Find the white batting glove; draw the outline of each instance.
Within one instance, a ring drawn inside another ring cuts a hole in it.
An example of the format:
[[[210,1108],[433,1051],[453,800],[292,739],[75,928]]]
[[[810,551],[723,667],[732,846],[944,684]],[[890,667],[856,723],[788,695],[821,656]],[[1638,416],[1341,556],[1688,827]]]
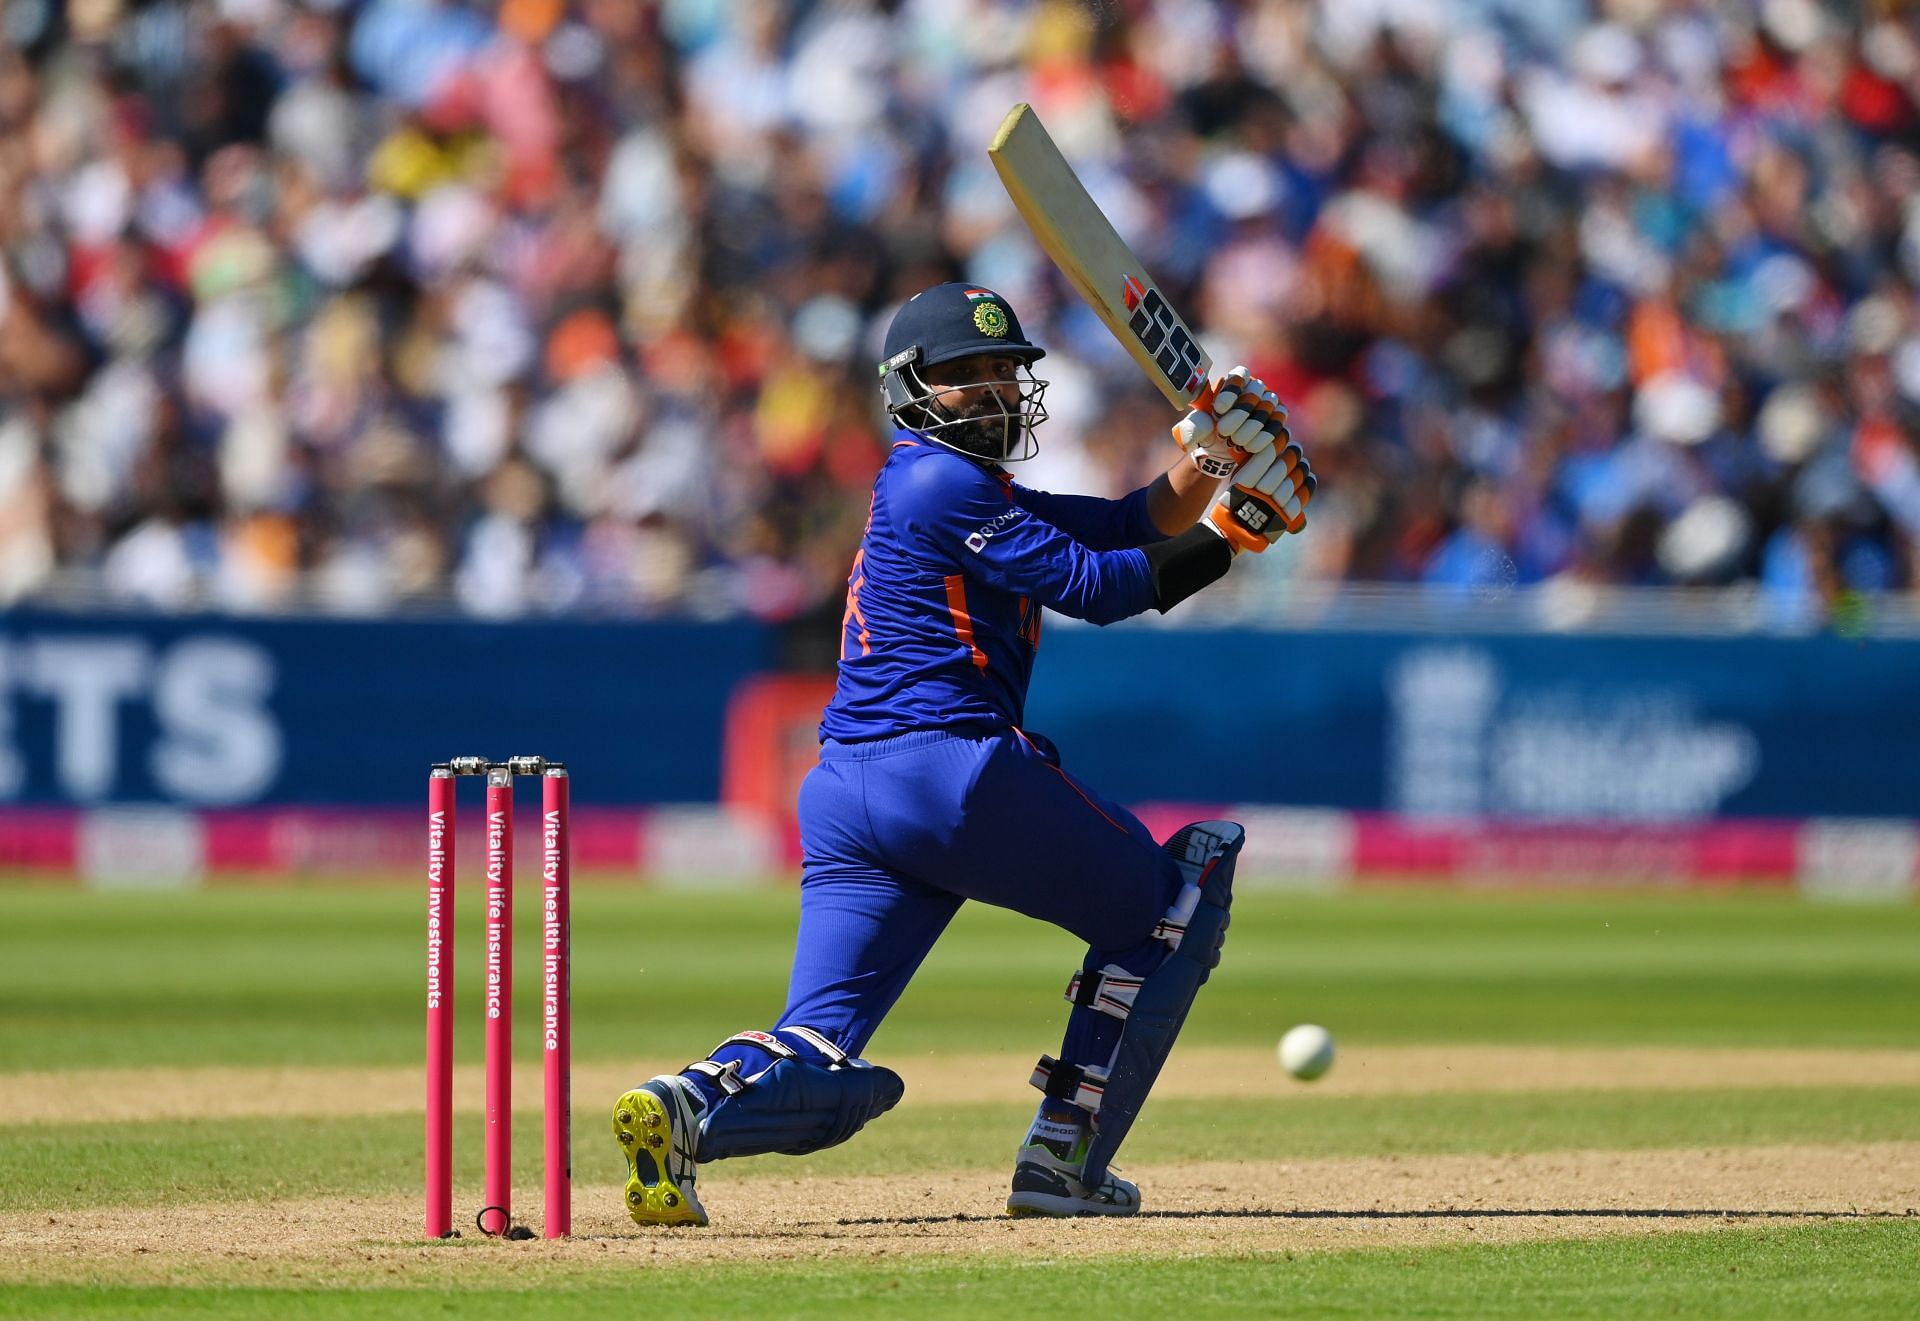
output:
[[[1317,479],[1299,445],[1291,442],[1279,448],[1269,448],[1249,460],[1235,475],[1234,483],[1208,511],[1210,526],[1236,548],[1261,552],[1283,535],[1305,530],[1307,510],[1317,488]]]
[[[1244,366],[1235,366],[1220,382],[1208,406],[1195,408],[1173,427],[1173,435],[1195,467],[1210,478],[1232,476],[1250,457],[1272,447],[1278,438],[1286,436],[1286,409],[1271,389]]]

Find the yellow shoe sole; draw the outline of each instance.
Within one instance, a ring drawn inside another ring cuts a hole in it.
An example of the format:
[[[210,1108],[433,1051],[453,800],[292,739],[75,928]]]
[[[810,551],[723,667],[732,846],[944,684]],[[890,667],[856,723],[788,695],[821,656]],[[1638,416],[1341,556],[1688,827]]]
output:
[[[614,1136],[621,1146],[629,1171],[624,1195],[631,1220],[642,1226],[706,1226],[709,1222],[703,1208],[671,1179],[667,1166],[667,1152],[671,1137],[671,1118],[659,1097],[642,1088],[624,1093],[615,1104],[612,1117]]]

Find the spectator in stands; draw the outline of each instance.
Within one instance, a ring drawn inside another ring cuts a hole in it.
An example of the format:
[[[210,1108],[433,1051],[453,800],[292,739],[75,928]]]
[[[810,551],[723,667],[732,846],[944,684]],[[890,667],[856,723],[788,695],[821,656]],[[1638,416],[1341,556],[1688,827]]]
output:
[[[109,0],[19,8],[0,56],[0,601],[80,581],[162,608],[389,607],[451,596],[471,611],[749,612],[776,620],[836,609],[882,431],[864,364],[902,293],[947,278],[978,278],[1014,298],[1052,349],[1058,406],[1032,485],[1121,492],[1161,462],[1109,419],[1162,407],[1029,241],[986,166],[982,145],[1008,103],[1030,98],[1157,275],[1220,343],[1285,392],[1323,470],[1317,536],[1221,594],[1220,609],[1257,609],[1306,581],[1394,581],[1480,591],[1541,583],[1759,584],[1779,620],[1813,627],[1850,595],[1920,588],[1920,15],[1893,4],[1341,3],[707,3],[702,0]]]

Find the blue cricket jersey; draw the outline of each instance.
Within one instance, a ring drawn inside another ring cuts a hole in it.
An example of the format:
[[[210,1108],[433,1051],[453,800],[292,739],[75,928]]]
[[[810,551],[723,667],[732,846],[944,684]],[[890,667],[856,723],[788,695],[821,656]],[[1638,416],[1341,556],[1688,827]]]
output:
[[[836,688],[819,730],[824,739],[851,742],[946,726],[1020,726],[1044,607],[1101,625],[1142,613],[1154,604],[1147,557],[1136,547],[1164,538],[1148,515],[1145,487],[1120,500],[1050,494],[1021,487],[999,466],[973,460],[902,430],[875,482],[866,529],[850,572]]]

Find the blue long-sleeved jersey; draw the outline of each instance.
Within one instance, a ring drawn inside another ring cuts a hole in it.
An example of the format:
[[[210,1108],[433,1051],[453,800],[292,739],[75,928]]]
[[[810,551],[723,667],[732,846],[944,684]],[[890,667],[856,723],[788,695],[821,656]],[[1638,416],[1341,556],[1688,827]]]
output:
[[[837,685],[821,725],[821,736],[845,743],[935,727],[1020,725],[1044,607],[1102,625],[1140,613],[1153,606],[1152,575],[1140,546],[1163,538],[1147,512],[1145,487],[1120,500],[1048,494],[1020,487],[1002,470],[927,442],[903,429],[875,482],[866,530],[849,576]]]

